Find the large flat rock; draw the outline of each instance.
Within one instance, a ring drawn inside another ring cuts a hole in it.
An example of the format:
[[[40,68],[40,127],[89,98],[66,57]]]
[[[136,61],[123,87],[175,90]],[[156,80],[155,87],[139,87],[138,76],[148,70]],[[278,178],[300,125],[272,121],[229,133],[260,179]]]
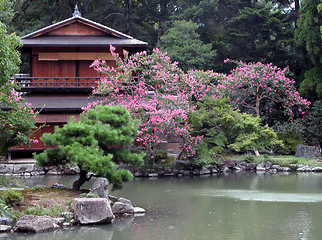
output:
[[[74,218],[76,223],[84,224],[107,223],[111,222],[113,220],[114,216],[111,209],[109,202],[109,200],[105,198],[75,198],[72,203],[72,207],[74,214]]]
[[[20,217],[16,223],[15,225],[16,231],[25,232],[41,232],[53,230],[60,227],[57,225],[55,219],[47,216],[23,215],[25,216]]]

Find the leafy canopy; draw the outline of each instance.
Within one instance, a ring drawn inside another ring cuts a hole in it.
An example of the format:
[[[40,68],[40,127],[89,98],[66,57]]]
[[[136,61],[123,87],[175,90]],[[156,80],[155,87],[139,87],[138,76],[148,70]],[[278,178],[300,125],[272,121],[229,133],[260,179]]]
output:
[[[277,139],[277,135],[270,127],[261,125],[261,121],[259,117],[254,117],[250,114],[244,113],[240,113],[239,110],[233,110],[231,106],[227,103],[227,99],[215,99],[207,97],[202,101],[198,103],[198,107],[189,117],[189,122],[193,129],[192,135],[203,134],[202,144],[197,147],[197,158],[201,158],[205,160],[210,159],[212,154],[219,154],[228,149],[238,152],[244,151],[248,149],[268,150],[273,146],[280,145],[283,143]]]

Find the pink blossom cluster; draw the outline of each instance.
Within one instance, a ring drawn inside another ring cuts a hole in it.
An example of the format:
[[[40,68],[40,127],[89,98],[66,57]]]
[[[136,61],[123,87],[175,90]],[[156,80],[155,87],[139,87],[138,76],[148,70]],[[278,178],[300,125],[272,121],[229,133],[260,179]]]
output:
[[[306,110],[309,106],[310,102],[300,96],[294,85],[295,82],[285,76],[286,69],[283,70],[271,64],[255,63],[245,63],[241,61],[232,61],[238,66],[227,75],[223,74],[217,88],[217,94],[227,96],[230,98],[230,103],[237,108],[245,107],[254,111],[257,116],[272,112],[272,104],[279,104],[282,106],[284,113],[288,115],[292,119],[296,115],[301,115],[305,114]],[[231,61],[227,59],[224,62]]]
[[[111,45],[111,53],[116,59],[117,67],[107,66],[103,61],[95,60],[91,66],[96,70],[105,74],[106,76],[101,78],[93,92],[93,94],[107,95],[106,99],[89,105],[84,109],[93,108],[98,104],[112,105],[119,104],[125,106],[131,114],[133,118],[140,122],[139,131],[136,141],[141,142],[147,149],[152,151],[158,143],[169,138],[181,138],[182,142],[182,152],[184,157],[194,154],[194,148],[202,138],[202,136],[194,137],[190,136],[191,130],[187,122],[188,115],[193,109],[190,101],[203,99],[206,95],[214,97],[216,96],[214,89],[217,79],[220,75],[211,71],[206,72],[193,70],[185,73],[179,68],[176,62],[171,62],[169,57],[158,49],[154,49],[152,54],[148,55],[145,51],[129,56],[125,52],[122,60],[114,51],[116,50]]]

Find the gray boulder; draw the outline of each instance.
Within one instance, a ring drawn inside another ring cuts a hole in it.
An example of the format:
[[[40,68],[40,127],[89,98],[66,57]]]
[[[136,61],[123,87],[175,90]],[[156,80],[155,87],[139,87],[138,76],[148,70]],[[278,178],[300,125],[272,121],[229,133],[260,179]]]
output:
[[[211,173],[209,169],[207,168],[202,168],[199,173],[201,175],[209,175]]]
[[[130,200],[122,198],[119,198],[114,204],[112,207],[112,210],[113,214],[117,215],[126,214],[134,214],[134,208]]]
[[[266,163],[259,163],[256,167],[256,171],[266,171],[265,164]]]
[[[266,169],[270,169],[272,167],[272,163],[268,161],[264,164],[264,166]]]
[[[50,187],[53,188],[60,189],[64,189],[67,187],[65,185],[57,183],[54,184]]]
[[[298,157],[315,158],[319,155],[319,149],[317,147],[311,146],[307,146],[300,144],[297,147],[295,156]]]
[[[0,233],[7,232],[8,232],[13,228],[11,226],[7,225],[0,225]]]
[[[106,178],[98,177],[100,178],[96,178],[93,184],[90,192],[91,192],[98,195],[101,198],[108,198],[108,185],[109,183],[107,179]]]
[[[16,223],[15,226],[16,231],[25,232],[36,232],[34,233],[53,230],[60,227],[57,225],[55,219],[52,218],[47,216],[23,215],[25,216],[20,217]]]
[[[74,214],[74,219],[76,223],[87,224],[103,223],[107,223],[111,222],[114,217],[109,202],[109,200],[105,198],[75,198],[72,203],[71,206],[73,210]]]
[[[322,172],[322,167],[315,167],[311,170],[314,172]]]
[[[0,224],[3,225],[11,225],[13,221],[14,220],[4,217],[0,217]]]

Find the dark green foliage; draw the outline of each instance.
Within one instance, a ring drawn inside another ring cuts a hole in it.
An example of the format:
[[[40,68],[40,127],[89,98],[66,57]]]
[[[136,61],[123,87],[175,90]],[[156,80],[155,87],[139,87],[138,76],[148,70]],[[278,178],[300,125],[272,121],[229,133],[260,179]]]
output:
[[[273,126],[273,128],[276,132],[279,139],[283,141],[283,146],[275,146],[273,149],[274,153],[282,155],[295,154],[296,148],[298,144],[305,144],[305,140],[304,136],[305,131],[305,127],[302,120],[298,119],[291,122],[286,122],[282,123],[278,122]]]
[[[196,32],[198,25],[191,21],[186,21],[175,21],[172,27],[168,29],[165,35],[161,36],[162,45],[161,50],[167,52],[172,61],[177,61],[180,67],[185,71],[192,69],[198,69],[203,70],[210,69],[215,53],[212,49],[211,44],[204,44],[200,39],[200,35]]]
[[[295,132],[288,132],[284,133],[280,132],[282,133],[277,133],[278,138],[283,141],[283,146],[278,146],[273,149],[274,153],[281,155],[290,155],[295,154],[297,146],[297,145],[301,144],[305,144],[303,137]]]
[[[321,147],[322,145],[322,100],[318,100],[320,101],[317,101],[313,104],[311,116],[308,117],[305,122],[306,126],[306,141],[311,145],[317,145]]]
[[[305,72],[304,76],[304,80],[301,82],[299,90],[300,94],[304,97],[312,102],[314,102],[322,99],[322,68],[320,67],[315,67]]]
[[[307,50],[310,59],[313,65],[317,67],[322,65],[322,60],[322,35],[321,31],[322,23],[322,4],[320,0],[301,0],[301,7],[299,19],[297,20],[296,39],[297,44],[303,46]]]
[[[155,155],[155,162],[157,163],[161,161],[162,160],[166,160],[167,158],[167,152],[162,150],[159,150]]]
[[[198,23],[198,32],[203,42],[212,44],[212,49],[216,51],[216,57],[213,63],[215,70],[221,72],[228,72],[234,66],[222,63],[227,58],[252,62],[260,61],[266,63],[272,63],[282,68],[289,66],[292,71],[301,69],[301,55],[296,52],[293,38],[294,28],[294,18],[291,18],[285,7],[279,7],[269,1],[218,0],[183,1],[180,1],[181,8],[176,12],[179,19],[187,19]]]
[[[81,115],[81,120],[78,122],[72,121],[60,128],[56,128],[54,134],[44,134],[41,139],[48,145],[57,146],[56,148],[51,148],[47,149],[42,153],[34,155],[39,166],[62,166],[68,164],[77,164],[81,171],[81,181],[77,183],[80,179],[75,182],[73,188],[77,189],[87,180],[86,173],[90,172],[106,178],[113,184],[117,186],[132,179],[132,175],[129,171],[122,169],[117,169],[117,164],[122,163],[126,163],[134,165],[142,163],[143,154],[136,154],[129,151],[127,147],[132,145],[137,134],[137,130],[134,122],[124,107],[118,106],[97,106],[94,110],[90,109],[86,113]]]
[[[2,197],[5,202],[7,205],[12,207],[14,206],[18,206],[22,204],[24,200],[24,199],[21,193],[17,191],[11,190],[7,190],[9,191],[5,191]]]

